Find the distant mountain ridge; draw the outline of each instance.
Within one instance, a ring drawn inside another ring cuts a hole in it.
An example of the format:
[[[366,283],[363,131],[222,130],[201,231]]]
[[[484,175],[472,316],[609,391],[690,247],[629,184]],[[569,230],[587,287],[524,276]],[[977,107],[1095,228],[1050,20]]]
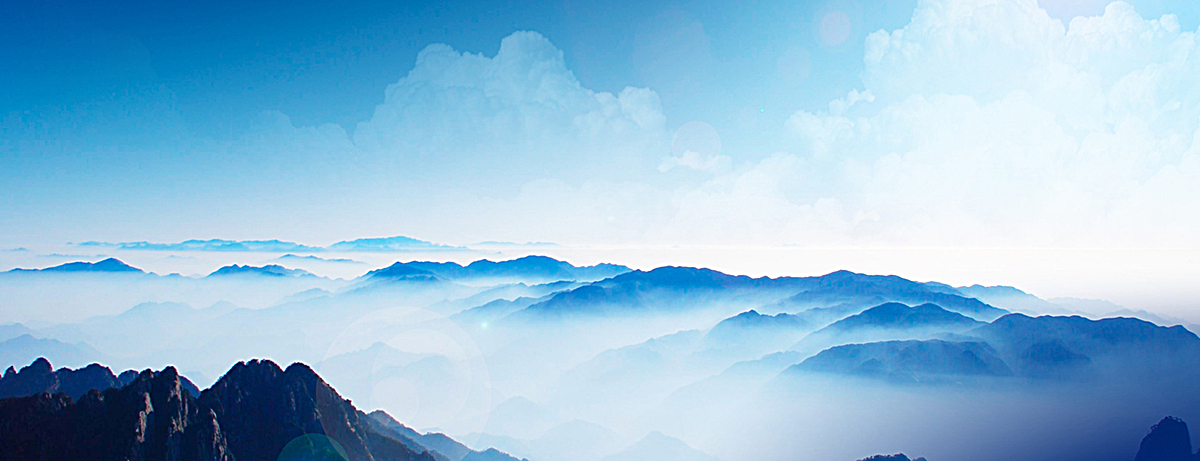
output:
[[[209,274],[208,277],[217,277],[243,275],[250,275],[272,277],[316,277],[312,273],[299,269],[291,269],[278,265],[273,264],[261,266],[255,266],[232,264],[234,265],[224,266]]]
[[[663,312],[681,308],[694,309],[707,304],[734,302],[759,305],[776,311],[801,313],[814,308],[829,309],[812,313],[826,313],[811,321],[833,321],[889,301],[917,304],[934,303],[948,310],[986,321],[1000,317],[1008,312],[972,298],[963,297],[952,287],[936,283],[917,283],[895,276],[874,276],[841,271],[815,277],[755,278],[725,274],[711,269],[667,266],[647,271],[632,271],[558,294],[515,314],[525,318],[552,317],[580,315],[597,315],[609,312],[644,312],[652,310]]]
[[[733,301],[739,298],[750,304],[760,304],[765,299],[777,299],[804,287],[807,279],[784,277],[779,278],[736,276],[705,268],[666,266],[647,271],[635,270],[577,288],[559,293],[547,300],[512,314],[521,318],[530,319],[604,315],[608,314],[665,312],[701,308],[708,304]]]
[[[631,446],[617,453],[605,457],[600,461],[720,461],[715,457],[704,453],[689,446],[681,440],[665,435],[660,432],[653,432]]]
[[[918,283],[896,276],[882,276],[859,274],[847,271],[837,271],[815,279],[812,287],[779,302],[776,308],[782,310],[793,310],[797,308],[843,306],[847,308],[875,306],[887,302],[898,302],[911,305],[931,303],[951,311],[966,315],[981,321],[991,321],[1009,312],[989,305],[977,299],[964,296],[952,287],[937,283]]]
[[[1183,327],[1162,327],[1142,320],[1127,318],[1092,320],[1080,317],[1043,316],[1034,318],[1019,314],[1010,314],[988,324],[984,324],[960,334],[946,334],[944,339],[890,341],[847,344],[828,348],[789,369],[793,371],[812,371],[883,378],[902,381],[921,381],[925,375],[944,376],[1016,376],[1039,379],[1096,379],[1101,369],[1092,365],[1101,359],[1108,364],[1102,369],[1115,379],[1139,379],[1157,376],[1161,379],[1189,379],[1185,376],[1161,376],[1164,370],[1182,366],[1186,369],[1200,363],[1200,338]]]
[[[936,381],[942,377],[957,376],[991,376],[995,377],[1012,376],[1013,372],[997,355],[995,350],[988,344],[980,342],[953,342],[938,340],[915,341],[911,340],[842,345],[827,349],[792,367],[789,371],[823,372],[885,379],[890,381],[915,383]]]
[[[326,247],[304,245],[298,243],[274,239],[270,240],[235,240],[215,239],[203,240],[193,239],[175,243],[129,242],[114,243],[90,241],[77,244],[83,246],[112,247],[123,250],[162,251],[229,252],[259,252],[272,253],[321,252],[325,251],[342,252],[382,252],[424,250],[445,250],[462,248],[425,241],[403,236],[378,238],[364,238],[337,242]]]
[[[106,356],[85,342],[70,343],[54,339],[40,338],[28,333],[17,336],[0,342],[0,364],[7,365],[18,365],[31,362],[39,357],[49,357],[61,363],[79,365],[106,360]]]
[[[528,256],[506,261],[477,260],[465,266],[452,262],[430,262],[426,261],[398,262],[385,268],[368,272],[363,278],[393,278],[430,275],[451,281],[488,279],[497,280],[512,280],[516,279],[546,282],[570,280],[579,281],[593,281],[611,277],[630,271],[628,267],[610,264],[600,264],[592,266],[575,266],[567,262],[544,256]]]
[[[41,269],[14,269],[7,272],[11,273],[32,272],[60,272],[64,273],[87,272],[114,273],[131,273],[144,274],[144,271],[135,267],[129,265],[115,258],[108,258],[97,262],[91,263],[82,261],[65,263],[60,265]]]

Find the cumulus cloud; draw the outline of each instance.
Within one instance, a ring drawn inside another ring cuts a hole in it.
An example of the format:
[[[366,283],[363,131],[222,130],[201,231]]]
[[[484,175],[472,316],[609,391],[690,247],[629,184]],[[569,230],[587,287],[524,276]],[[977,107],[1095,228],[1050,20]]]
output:
[[[358,125],[352,140],[361,149],[390,156],[402,168],[435,178],[524,180],[578,178],[607,179],[639,169],[659,157],[655,153],[665,148],[665,120],[657,93],[644,88],[627,88],[617,94],[584,89],[564,62],[563,54],[544,37],[534,32],[517,32],[504,39],[495,57],[459,52],[446,45],[430,45],[418,55],[415,67],[407,76],[387,88],[385,102],[377,107],[371,119]]]
[[[1195,32],[1181,31],[1174,16],[1146,20],[1121,1],[1108,6],[1103,16],[1075,19],[1067,26],[1049,16],[1032,0],[921,0],[910,23],[900,30],[872,32],[866,42],[864,88],[830,104],[829,112],[797,112],[787,121],[787,130],[798,142],[794,154],[835,178],[811,190],[829,192],[843,208],[842,226],[852,226],[860,238],[909,244],[1040,245],[1196,245],[1200,221],[1200,177],[1197,173],[1197,129],[1200,125],[1200,61]],[[878,220],[855,221],[855,216],[878,216]]]

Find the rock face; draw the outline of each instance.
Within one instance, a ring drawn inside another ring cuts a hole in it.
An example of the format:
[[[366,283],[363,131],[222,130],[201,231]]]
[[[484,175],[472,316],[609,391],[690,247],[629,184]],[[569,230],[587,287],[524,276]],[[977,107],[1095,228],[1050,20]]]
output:
[[[364,419],[368,418],[346,401],[304,364],[294,364],[284,371],[268,360],[236,364],[218,383],[195,398],[184,390],[179,374],[170,367],[158,373],[143,371],[128,386],[101,391],[91,390],[77,401],[64,394],[40,393],[32,396],[0,400],[0,460],[81,460],[85,459],[170,460],[276,460],[285,450],[301,459],[313,459],[321,447],[333,448],[349,461],[395,460],[408,461],[436,461],[432,454],[413,450],[402,441],[371,429]]]
[[[224,435],[212,413],[200,407],[192,396],[183,390],[179,376],[174,368],[168,367],[159,373],[143,372],[133,383],[120,389],[109,389],[103,392],[91,390],[76,402],[64,394],[41,393],[32,396],[0,400],[0,459],[25,460],[116,459],[139,460],[232,460]]]
[[[310,368],[302,364],[294,364],[283,370],[269,360],[236,364],[216,385],[200,394],[199,404],[214,414],[227,438],[230,450],[240,459],[275,459],[291,441],[306,434],[323,434],[337,443],[349,460],[435,460],[430,454],[416,452],[400,441],[370,430],[364,415],[343,399]]]
[[[103,391],[112,388],[120,388],[133,382],[141,373],[131,370],[125,371],[118,377],[107,367],[95,364],[76,370],[61,368],[55,371],[48,360],[44,358],[39,358],[18,372],[11,366],[0,379],[0,398],[21,397],[44,393],[64,393],[76,401],[92,390]],[[180,376],[181,386],[194,397],[199,396],[199,389],[185,377]]]
[[[1200,452],[1193,453],[1188,427],[1186,423],[1180,419],[1168,416],[1152,427],[1149,433],[1142,441],[1134,461],[1191,461],[1200,460]]]

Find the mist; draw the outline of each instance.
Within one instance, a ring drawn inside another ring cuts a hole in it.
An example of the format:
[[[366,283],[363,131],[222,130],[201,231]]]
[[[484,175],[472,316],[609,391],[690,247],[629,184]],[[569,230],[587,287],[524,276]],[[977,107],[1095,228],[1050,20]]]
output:
[[[233,364],[253,358],[309,364],[326,382],[363,411],[383,410],[403,424],[425,433],[443,433],[476,450],[494,448],[535,461],[594,461],[651,455],[724,460],[859,459],[873,454],[899,452],[931,459],[1130,459],[1147,427],[1165,414],[1200,420],[1200,339],[1182,326],[1160,325],[1130,317],[1078,316],[1080,302],[1047,300],[1010,287],[955,286],[842,271],[807,277],[747,277],[707,269],[671,266],[642,271],[621,266],[577,266],[550,258],[537,257],[468,264],[405,261],[360,267],[358,277],[330,278],[281,266],[225,266],[206,276],[159,275],[121,268],[122,272],[17,271],[0,275],[4,298],[8,320],[28,322],[0,327],[1,356],[17,369],[43,355],[56,366],[79,367],[96,361],[118,370],[174,366],[203,389],[213,383]]]

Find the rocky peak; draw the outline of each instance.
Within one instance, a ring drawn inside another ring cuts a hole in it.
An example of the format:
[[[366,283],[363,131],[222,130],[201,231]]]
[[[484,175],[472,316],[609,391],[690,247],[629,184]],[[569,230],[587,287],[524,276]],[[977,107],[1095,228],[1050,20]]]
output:
[[[1167,416],[1152,427],[1150,431],[1142,441],[1134,461],[1192,461],[1200,458],[1200,453],[1193,454],[1188,425],[1182,420],[1172,416]]]
[[[29,365],[14,373],[6,373],[4,378],[0,382],[0,398],[31,395],[44,392],[54,393],[58,391],[59,386],[58,377],[54,374],[50,362],[43,358],[39,358]]]

